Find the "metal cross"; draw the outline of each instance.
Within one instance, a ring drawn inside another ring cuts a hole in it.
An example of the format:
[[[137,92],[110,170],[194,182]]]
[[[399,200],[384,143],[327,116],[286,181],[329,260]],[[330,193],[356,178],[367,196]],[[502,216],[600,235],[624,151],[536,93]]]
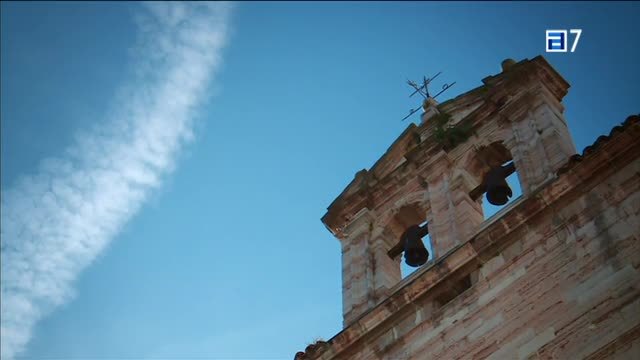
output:
[[[445,83],[442,88],[442,90],[432,97],[429,92],[428,85],[438,76],[442,73],[440,70],[437,74],[430,78],[423,76],[423,80],[422,85],[418,85],[417,83],[411,80],[407,80],[408,85],[412,87],[415,91],[408,97],[411,97],[417,93],[423,96],[424,100],[430,99],[434,99],[441,94],[451,87],[456,83],[447,84]],[[408,118],[415,113],[425,106],[423,101],[423,105],[420,106],[414,109],[411,109],[408,115],[403,118],[402,121]]]

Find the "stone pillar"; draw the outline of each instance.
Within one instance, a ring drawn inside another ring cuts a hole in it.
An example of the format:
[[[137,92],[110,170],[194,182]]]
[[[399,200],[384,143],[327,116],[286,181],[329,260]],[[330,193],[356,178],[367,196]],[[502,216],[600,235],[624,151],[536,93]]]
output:
[[[435,259],[439,258],[458,245],[466,241],[475,233],[483,219],[482,209],[480,203],[471,199],[469,193],[478,183],[463,170],[453,171],[453,163],[446,152],[441,151],[432,158],[427,167],[428,171],[426,175],[429,191],[431,210],[428,214],[429,230]]]
[[[345,327],[374,304],[374,295],[372,267],[372,262],[373,255],[370,246],[371,233],[374,219],[369,210],[365,208],[358,213],[345,229],[345,237],[340,239],[342,246],[343,314]]]
[[[567,127],[563,114],[563,105],[549,91],[543,84],[539,83],[501,113],[509,120],[511,128],[511,136],[504,143],[511,153],[517,170],[523,194],[528,195],[534,192],[542,184],[555,177],[557,170],[565,164],[571,156],[576,153],[576,149]]]
[[[389,296],[391,288],[397,284],[402,279],[400,263],[401,256],[391,259],[387,254],[388,250],[394,246],[398,240],[391,231],[382,227],[376,226],[372,234],[372,243],[371,250],[373,257],[373,271],[374,303],[377,304]]]
[[[394,260],[387,255],[387,251],[394,245],[394,238],[387,229],[374,225],[375,218],[369,209],[362,209],[345,229],[345,236],[340,239],[342,245],[343,313],[345,327],[350,324],[362,314],[388,296],[391,288],[401,280],[401,276],[399,258]]]
[[[458,243],[465,242],[476,233],[484,219],[482,204],[482,197],[475,202],[469,195],[470,191],[480,184],[481,179],[475,179],[464,169],[457,169],[454,173],[450,188],[453,206],[455,210],[455,216],[457,231],[459,238]]]

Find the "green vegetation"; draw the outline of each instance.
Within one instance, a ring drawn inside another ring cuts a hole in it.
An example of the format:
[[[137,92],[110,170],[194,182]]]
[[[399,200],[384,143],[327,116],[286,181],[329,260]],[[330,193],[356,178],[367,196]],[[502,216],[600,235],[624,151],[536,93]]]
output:
[[[454,126],[449,125],[452,116],[443,112],[431,118],[435,125],[435,131],[434,133],[436,141],[446,150],[452,149],[459,144],[464,142],[469,138],[473,131],[471,124],[467,121],[463,121]]]

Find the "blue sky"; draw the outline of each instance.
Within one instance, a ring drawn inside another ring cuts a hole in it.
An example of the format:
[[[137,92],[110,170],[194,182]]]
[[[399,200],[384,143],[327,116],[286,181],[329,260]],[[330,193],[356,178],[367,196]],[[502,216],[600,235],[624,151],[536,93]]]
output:
[[[360,169],[370,167],[408,124],[399,120],[417,105],[404,81],[441,71],[439,81],[456,83],[443,100],[481,85],[482,78],[499,72],[503,58],[520,60],[544,53],[544,29],[584,29],[575,53],[544,55],[572,85],[564,103],[570,129],[579,150],[631,114],[639,112],[637,85],[640,81],[640,35],[634,27],[640,11],[639,3],[311,3],[241,3],[203,7],[132,3],[23,3],[1,2],[1,28],[2,353],[20,359],[108,359],[135,358],[288,359],[317,338],[328,339],[341,329],[340,245],[319,221],[326,208]]]

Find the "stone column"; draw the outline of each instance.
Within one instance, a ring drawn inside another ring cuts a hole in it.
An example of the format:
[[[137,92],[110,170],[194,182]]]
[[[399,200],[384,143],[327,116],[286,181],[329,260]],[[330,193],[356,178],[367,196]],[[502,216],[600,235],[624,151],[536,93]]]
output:
[[[471,235],[477,230],[479,225],[483,220],[482,208],[479,202],[473,201],[469,196],[469,192],[478,184],[465,171],[453,169],[453,163],[446,152],[442,151],[435,155],[426,167],[427,171],[426,175],[429,191],[431,210],[428,214],[429,230],[435,259],[439,258],[458,245],[468,240]]]
[[[375,219],[371,211],[363,208],[345,228],[345,236],[340,239],[342,246],[343,307],[344,326],[346,327],[361,315],[387,297],[391,288],[401,280],[401,275],[399,258],[391,259],[386,252],[394,245],[396,240],[386,228],[374,225]]]
[[[576,148],[570,135],[563,114],[563,106],[548,90],[542,83],[530,88],[528,92],[501,113],[509,120],[511,127],[511,137],[504,142],[512,154],[521,185],[523,195],[529,195],[547,181],[555,177],[557,170],[565,164],[572,155],[576,153]]]
[[[370,246],[371,233],[373,225],[374,218],[369,210],[365,208],[358,213],[345,229],[345,237],[340,239],[342,245],[343,315],[345,327],[374,304],[373,269],[372,252]]]
[[[402,278],[400,264],[401,257],[396,257],[396,259],[391,259],[387,254],[388,250],[396,244],[398,240],[391,231],[377,225],[372,232],[372,242],[371,251],[373,258],[373,267],[372,271],[373,275],[374,300],[375,305],[379,303],[390,295],[390,289],[398,283]]]
[[[458,244],[466,241],[475,234],[484,220],[484,216],[482,206],[482,196],[479,200],[475,201],[469,196],[470,191],[480,184],[481,179],[476,179],[467,172],[466,169],[457,169],[454,173],[450,188],[450,192],[452,199],[452,203],[455,210],[455,220],[457,231],[459,238]]]

